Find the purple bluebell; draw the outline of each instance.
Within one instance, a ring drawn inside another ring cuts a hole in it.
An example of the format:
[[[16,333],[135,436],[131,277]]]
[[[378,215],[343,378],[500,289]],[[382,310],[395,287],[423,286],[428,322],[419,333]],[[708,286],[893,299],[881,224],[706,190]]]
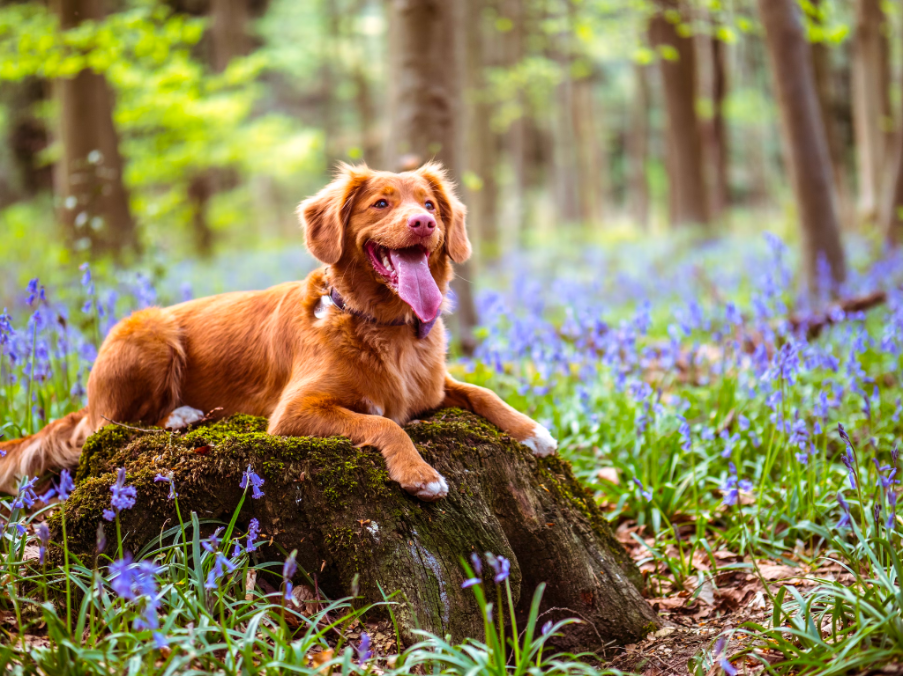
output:
[[[264,484],[264,480],[253,471],[252,465],[249,464],[240,481],[240,488],[246,489],[250,482],[252,489],[252,496],[254,499],[258,499],[264,496],[264,492],[259,489]]]
[[[168,473],[167,475],[156,474],[154,481],[157,482],[163,481],[168,483],[169,489],[168,499],[174,499],[178,497],[175,487],[173,478],[172,473]]]
[[[374,654],[374,652],[371,646],[371,639],[367,632],[362,632],[360,641],[357,647],[358,659],[359,664],[362,665],[368,660],[372,658]]]
[[[113,495],[111,500],[111,504],[116,513],[126,509],[130,509],[134,506],[137,495],[137,491],[135,486],[125,486],[126,475],[126,471],[124,467],[118,469],[116,480],[110,489]]]
[[[210,553],[216,553],[218,550],[221,543],[220,535],[224,529],[224,527],[218,527],[213,534],[212,534],[206,539],[202,541],[202,547]]]
[[[647,502],[652,502],[653,494],[651,490],[646,490],[642,482],[636,477],[632,479],[639,489],[641,494]]]
[[[851,522],[851,513],[849,505],[844,498],[841,492],[837,492],[836,498],[842,510],[842,514],[841,518],[836,525],[836,529],[842,529],[850,526]]]
[[[259,521],[255,518],[250,519],[246,540],[246,550],[249,552],[255,551],[257,546],[255,542],[260,532],[260,526]]]
[[[39,563],[43,565],[45,561],[46,548],[50,539],[50,532],[48,527],[44,521],[37,527],[37,534],[40,542],[39,551]]]
[[[752,483],[748,480],[738,478],[738,473],[735,464],[731,462],[729,464],[729,475],[723,482],[721,486],[721,491],[723,494],[723,505],[732,506],[737,504],[740,492],[750,492],[752,489]]]
[[[28,478],[26,475],[23,479],[18,488],[18,492],[14,500],[11,505],[11,509],[31,509],[35,502],[39,499],[34,490],[34,486],[37,481],[37,477]]]

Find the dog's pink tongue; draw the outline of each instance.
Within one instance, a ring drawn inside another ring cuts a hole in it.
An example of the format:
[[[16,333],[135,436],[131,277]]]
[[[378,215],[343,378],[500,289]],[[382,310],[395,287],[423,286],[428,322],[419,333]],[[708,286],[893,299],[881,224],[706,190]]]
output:
[[[392,264],[398,274],[398,291],[400,298],[410,306],[421,321],[428,322],[435,319],[442,303],[443,297],[430,271],[427,253],[419,247],[411,247],[406,249],[394,250],[389,251]]]

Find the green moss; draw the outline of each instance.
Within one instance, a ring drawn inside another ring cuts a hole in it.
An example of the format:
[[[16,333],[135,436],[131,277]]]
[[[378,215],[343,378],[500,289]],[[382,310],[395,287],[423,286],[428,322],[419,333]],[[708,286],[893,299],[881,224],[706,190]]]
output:
[[[79,460],[79,465],[76,471],[75,480],[79,482],[91,476],[95,476],[102,472],[111,456],[124,447],[132,437],[139,433],[124,427],[116,425],[107,425],[93,434],[87,439]]]

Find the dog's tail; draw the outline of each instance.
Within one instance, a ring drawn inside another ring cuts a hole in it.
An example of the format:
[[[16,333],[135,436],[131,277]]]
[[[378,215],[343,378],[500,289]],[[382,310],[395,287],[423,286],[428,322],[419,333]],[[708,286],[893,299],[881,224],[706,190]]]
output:
[[[0,457],[0,491],[13,494],[17,492],[19,479],[24,476],[36,476],[51,468],[64,468],[74,466],[77,462],[83,446],[90,432],[88,416],[88,409],[84,408],[51,423],[35,434],[19,439],[7,441],[0,440],[0,450],[6,453]]]

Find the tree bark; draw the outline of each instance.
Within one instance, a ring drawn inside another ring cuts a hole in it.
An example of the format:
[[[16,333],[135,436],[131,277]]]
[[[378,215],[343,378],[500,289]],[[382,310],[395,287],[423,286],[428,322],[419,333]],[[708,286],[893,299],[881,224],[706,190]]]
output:
[[[900,126],[890,152],[883,178],[883,182],[880,199],[879,224],[885,234],[886,241],[893,246],[901,246],[902,240],[902,200],[902,182],[904,178],[902,171],[902,147],[904,143]]]
[[[651,104],[648,79],[648,67],[640,64],[634,64],[634,76],[635,89],[630,109],[628,148],[629,176],[629,197],[630,211],[636,224],[645,230],[649,230],[649,203],[650,199],[647,175],[647,162],[650,130],[649,111]]]
[[[52,166],[40,164],[38,156],[51,143],[46,125],[36,114],[36,107],[46,99],[46,82],[32,76],[20,82],[6,82],[0,100],[9,113],[5,141],[10,153],[9,175],[0,178],[0,208],[23,198],[27,199],[53,187]]]
[[[856,23],[852,61],[853,112],[858,176],[859,212],[863,220],[875,220],[877,216],[878,202],[885,156],[887,119],[890,111],[888,92],[889,84],[888,43],[883,30],[884,18],[880,0],[857,0]]]
[[[759,10],[765,30],[774,86],[778,100],[789,171],[792,178],[804,243],[805,272],[812,291],[817,291],[819,262],[823,256],[830,267],[833,280],[837,284],[844,282],[846,271],[828,145],[820,112],[811,60],[798,8],[794,0],[758,0]]]
[[[478,243],[476,250],[481,260],[492,260],[500,256],[500,233],[497,218],[497,201],[498,189],[496,177],[497,149],[496,136],[491,126],[494,109],[488,97],[488,88],[484,72],[490,61],[487,52],[490,45],[486,39],[483,11],[487,5],[486,0],[468,0],[467,10],[471,20],[465,25],[466,35],[466,86],[467,170],[476,178],[476,185],[466,190],[466,201],[468,205],[470,225]]]
[[[526,227],[529,186],[528,168],[529,163],[528,122],[528,103],[523,92],[519,91],[517,95],[517,102],[520,113],[510,124],[505,141],[512,174],[512,184],[509,196],[512,204],[514,241],[518,241]],[[517,68],[525,57],[526,12],[527,8],[521,0],[502,0],[502,6],[505,16],[512,21],[512,28],[504,36],[503,43],[506,65],[511,69]]]
[[[709,208],[711,216],[716,220],[720,219],[724,211],[728,208],[730,199],[729,190],[727,132],[723,109],[728,87],[726,68],[725,43],[715,36],[703,35],[700,39],[709,64],[706,91],[702,94],[711,101],[711,116],[702,126],[705,150],[706,164],[710,169],[709,176]]]
[[[811,43],[812,58],[818,98],[829,149],[838,199],[840,216],[842,223],[852,222],[853,213],[845,159],[845,148],[835,113],[837,96],[833,82],[833,72],[830,47],[822,41]],[[814,3],[819,8],[821,0]]]
[[[382,593],[403,592],[395,612],[404,641],[412,643],[416,626],[457,640],[482,636],[483,620],[470,591],[460,589],[465,576],[461,563],[472,552],[490,552],[510,558],[512,588],[519,615],[525,617],[536,585],[546,582],[541,610],[549,620],[580,616],[587,623],[568,627],[556,647],[576,652],[599,649],[606,642],[633,643],[661,623],[639,592],[640,573],[613,535],[591,494],[576,481],[568,463],[555,456],[541,459],[475,415],[447,408],[405,428],[424,457],[446,477],[451,489],[447,498],[435,503],[421,503],[388,479],[382,457],[374,448],[356,449],[347,439],[289,438],[266,435],[267,420],[240,415],[178,435],[142,433],[111,425],[88,440],[76,474],[78,485],[65,506],[70,553],[92,555],[102,512],[108,505],[117,467],[126,467],[127,484],[137,489],[136,508],[119,513],[125,550],[137,551],[178,520],[166,486],[154,481],[156,474],[172,472],[182,513],[229,522],[241,498],[240,477],[249,463],[264,479],[264,496],[256,501],[247,495],[238,518],[239,529],[255,517],[268,544],[262,545],[261,560],[278,558],[278,548],[296,550],[302,577],[315,578],[320,591],[333,598],[350,595],[355,577],[363,603],[382,602]],[[60,517],[56,514],[50,528],[59,535]]]
[[[443,0],[391,0],[391,35],[396,44],[392,54],[391,71],[396,81],[392,92],[396,100],[391,106],[390,131],[386,158],[392,170],[407,169],[433,158],[442,163],[456,181],[460,183],[462,164],[461,93],[462,29],[466,17],[460,3],[450,3]],[[472,269],[468,262],[457,266],[452,285],[457,301],[457,336],[463,351],[470,355],[476,346],[474,334],[477,318],[471,287]]]
[[[667,114],[667,161],[670,197],[670,220],[673,226],[694,225],[708,225],[710,218],[704,171],[704,161],[701,131],[696,109],[697,69],[693,38],[680,35],[676,25],[667,18],[666,12],[683,12],[684,8],[679,0],[657,0],[658,11],[651,20],[649,28],[650,39],[652,44],[675,55],[674,59],[661,57],[660,62]]]
[[[60,218],[70,238],[76,241],[86,241],[95,252],[106,251],[118,255],[137,246],[137,233],[129,205],[129,197],[123,179],[123,161],[119,151],[119,141],[113,120],[114,97],[103,75],[84,69],[73,78],[55,80],[54,90],[61,111],[59,131],[63,155],[55,169],[56,192],[61,199]],[[84,20],[102,20],[105,16],[102,0],[53,0],[53,8],[60,20],[60,27],[64,30],[75,28]]]

